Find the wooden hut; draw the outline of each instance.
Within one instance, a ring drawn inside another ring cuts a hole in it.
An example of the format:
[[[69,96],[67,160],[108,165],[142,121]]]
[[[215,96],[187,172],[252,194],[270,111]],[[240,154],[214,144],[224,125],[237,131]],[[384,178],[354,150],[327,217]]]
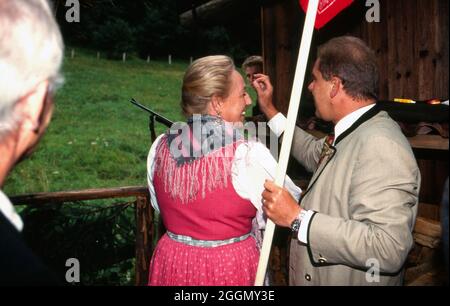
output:
[[[380,100],[389,102],[397,98],[406,98],[418,101],[423,101],[435,98],[448,100],[449,66],[448,15],[449,2],[445,0],[394,0],[364,1],[355,2],[323,28],[314,32],[308,71],[311,69],[317,46],[333,37],[348,34],[362,38],[377,53],[380,70]],[[195,5],[181,17],[185,22],[195,22],[195,17],[203,23],[214,22],[212,16],[220,10],[222,16],[227,15],[227,7],[236,12],[249,10],[249,5],[260,12],[259,16],[251,15],[260,22],[260,29],[253,29],[261,35],[261,50],[264,60],[265,71],[271,78],[274,88],[274,100],[278,109],[286,114],[288,109],[298,52],[305,15],[297,0],[248,1],[244,7],[242,1],[222,0],[215,0]],[[406,284],[439,284],[442,267],[439,256],[440,226],[440,205],[444,183],[448,175],[448,144],[448,135],[408,135],[422,174],[422,183],[420,197],[419,214],[415,230],[416,246],[410,254],[406,278]],[[388,108],[395,120],[402,121],[405,115],[409,124],[418,124],[424,120],[430,125],[441,124],[448,129],[448,107],[424,105],[421,109],[403,105]],[[280,228],[276,234],[269,267],[273,272],[275,284],[287,284],[286,271],[288,256],[287,245],[288,233]],[[313,102],[305,87],[299,114],[300,121],[306,121],[313,113]],[[288,173],[304,183],[309,177],[300,167],[290,166]],[[373,8],[374,3],[379,7],[379,22],[371,22],[367,20],[366,15],[369,9]],[[240,27],[246,27],[241,18]],[[414,118],[408,117],[413,112]],[[307,86],[307,77],[304,86]]]
[[[371,7],[366,5],[365,1],[357,1],[323,28],[315,32],[309,61],[311,66],[316,47],[332,37],[348,34],[362,38],[377,53],[380,70],[380,101],[392,101],[396,98],[407,98],[419,101],[435,98],[448,100],[449,43],[448,36],[448,22],[449,2],[444,0],[379,0],[380,16],[379,22],[367,22],[366,13]],[[416,246],[410,255],[406,277],[406,284],[439,284],[442,268],[438,249],[440,233],[440,206],[444,184],[448,174],[448,133],[444,139],[441,135],[419,135],[410,138],[422,175],[422,181],[418,219],[415,230]],[[287,112],[303,23],[305,15],[299,8],[298,1],[294,0],[264,2],[261,8],[262,53],[264,58],[266,71],[274,82],[276,106],[283,112]],[[431,118],[417,114],[417,122],[424,120],[432,122],[440,122],[448,127],[448,107],[415,109],[411,107],[404,107],[394,114],[400,120],[410,112],[429,112]],[[306,114],[310,104],[302,108]],[[307,92],[302,99],[308,101]]]

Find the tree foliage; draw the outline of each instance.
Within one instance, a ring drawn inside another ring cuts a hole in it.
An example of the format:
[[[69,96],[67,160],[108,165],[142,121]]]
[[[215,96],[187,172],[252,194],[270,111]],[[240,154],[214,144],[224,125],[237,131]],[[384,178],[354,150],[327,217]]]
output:
[[[64,38],[67,44],[75,45],[90,46],[108,54],[112,58],[120,58],[121,52],[136,52],[142,59],[150,55],[154,58],[170,55],[187,58],[191,56],[197,57],[209,54],[228,54],[236,58],[241,58],[247,55],[246,51],[236,42],[231,39],[228,29],[224,26],[213,26],[203,27],[199,25],[190,28],[184,27],[179,23],[179,10],[177,6],[179,2],[175,0],[135,0],[131,1],[123,0],[80,0],[80,23],[68,23],[65,19],[65,13],[67,9],[64,5],[64,1],[54,0],[57,19],[63,31]]]
[[[113,19],[107,20],[105,24],[99,26],[97,30],[93,32],[93,39],[96,49],[104,50],[109,58],[120,58],[123,52],[133,52],[135,44],[134,41],[134,33],[135,31],[125,20],[117,18],[119,19]]]

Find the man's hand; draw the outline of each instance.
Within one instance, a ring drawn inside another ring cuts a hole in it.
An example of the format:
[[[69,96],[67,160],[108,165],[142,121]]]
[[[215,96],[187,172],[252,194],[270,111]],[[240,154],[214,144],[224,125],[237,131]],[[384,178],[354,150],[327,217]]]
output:
[[[261,110],[266,116],[268,120],[269,120],[278,113],[278,111],[273,104],[273,87],[268,76],[263,74],[254,74],[254,80],[252,83],[252,85],[256,91],[258,96],[258,102]]]
[[[272,181],[266,180],[264,185],[265,189],[262,194],[263,202],[263,210],[267,217],[271,219],[274,223],[280,226],[289,227],[294,220],[300,213],[301,209],[297,202],[287,190],[278,186]]]

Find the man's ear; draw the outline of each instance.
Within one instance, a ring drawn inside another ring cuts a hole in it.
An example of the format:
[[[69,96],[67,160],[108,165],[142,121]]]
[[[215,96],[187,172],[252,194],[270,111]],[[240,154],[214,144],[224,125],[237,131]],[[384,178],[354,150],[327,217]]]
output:
[[[330,93],[330,98],[332,98],[336,97],[339,92],[342,88],[342,83],[340,79],[336,77],[332,77],[331,82],[330,80],[331,84],[332,87]]]
[[[22,124],[32,129],[36,129],[39,125],[39,118],[44,104],[48,86],[48,81],[46,80],[39,83],[35,88],[20,99],[16,105],[15,110],[19,115],[21,119]]]

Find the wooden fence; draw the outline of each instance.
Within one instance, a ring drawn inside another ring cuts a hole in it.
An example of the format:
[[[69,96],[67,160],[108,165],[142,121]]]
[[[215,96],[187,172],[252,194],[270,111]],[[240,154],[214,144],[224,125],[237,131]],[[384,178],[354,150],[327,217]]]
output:
[[[139,287],[147,284],[149,264],[153,249],[153,241],[159,239],[163,231],[160,224],[155,221],[153,208],[150,204],[150,196],[146,186],[134,186],[132,187],[125,187],[101,189],[92,189],[75,191],[40,193],[10,197],[14,205],[36,205],[69,203],[79,201],[119,198],[134,198],[136,229],[135,255],[136,259],[135,266],[135,284]],[[414,238],[416,243],[407,261],[405,283],[407,285],[443,285],[442,264],[436,264],[435,254],[440,245],[441,226],[438,222],[425,218],[419,217],[414,228]],[[273,285],[283,286],[288,284],[288,271],[290,230],[279,229],[276,233],[268,268]],[[305,189],[307,181],[296,181],[295,183]],[[420,207],[426,204],[420,203]]]
[[[30,194],[11,197],[11,200],[14,205],[32,205],[37,206],[45,204],[58,204],[83,201],[118,198],[134,198],[136,229],[135,255],[136,259],[135,266],[135,284],[139,286],[147,284],[149,264],[152,252],[152,243],[154,238],[158,239],[159,237],[154,237],[161,231],[158,231],[158,223],[155,223],[154,212],[150,203],[150,196],[147,187],[141,186],[126,187],[99,189],[93,189],[74,191],[43,193]]]

